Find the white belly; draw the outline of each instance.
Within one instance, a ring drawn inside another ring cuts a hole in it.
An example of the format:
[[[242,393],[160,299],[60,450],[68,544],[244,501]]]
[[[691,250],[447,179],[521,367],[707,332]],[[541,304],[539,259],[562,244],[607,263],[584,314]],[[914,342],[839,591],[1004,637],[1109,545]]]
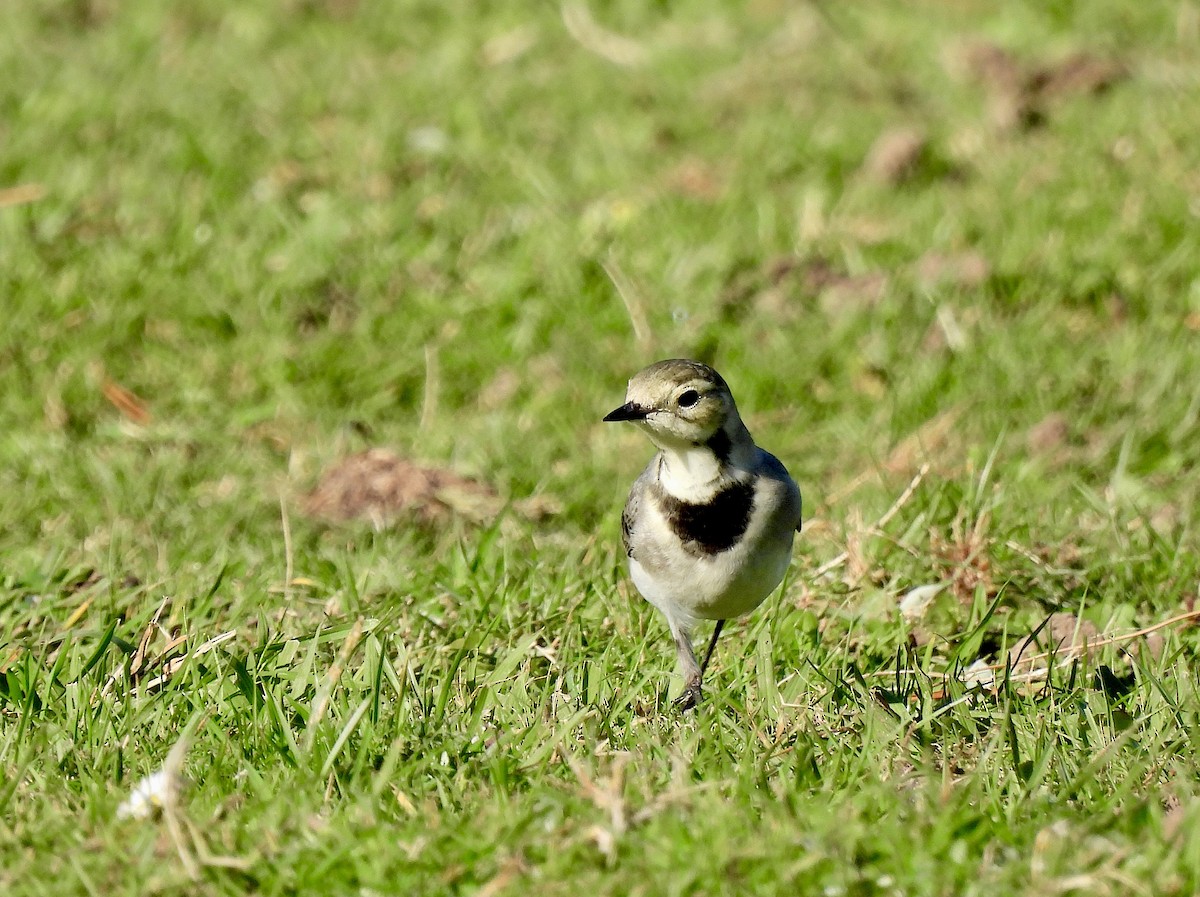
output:
[[[782,537],[752,546],[743,546],[709,557],[695,557],[680,550],[654,577],[635,559],[630,559],[631,578],[643,597],[665,614],[684,620],[688,618],[713,620],[734,618],[752,611],[779,585],[790,561],[792,550],[792,533],[788,532]]]

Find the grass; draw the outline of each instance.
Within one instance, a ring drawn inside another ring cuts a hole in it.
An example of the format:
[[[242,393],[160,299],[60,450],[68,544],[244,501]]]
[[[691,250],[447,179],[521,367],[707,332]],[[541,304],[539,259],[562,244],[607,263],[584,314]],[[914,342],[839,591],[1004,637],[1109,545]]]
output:
[[[1195,178],[1200,12],[1188,4],[1065,3],[637,4],[573,6],[442,3],[17,0],[0,18],[0,280],[6,316],[0,351],[0,887],[6,894],[811,893],[828,895],[1194,893],[1200,885],[1195,629],[1168,625],[1155,645],[1110,643],[1032,683],[1001,671],[994,691],[969,690],[958,674],[979,659],[995,664],[1056,611],[1117,636],[1190,610],[1196,598],[1200,389],[1200,183]],[[729,379],[756,436],[786,462],[804,489],[809,523],[783,591],[721,639],[704,709],[681,717],[665,702],[673,656],[663,624],[625,581],[617,523],[624,492],[651,450],[635,433],[599,423],[642,364],[678,353],[712,360]],[[333,527],[305,518],[296,499],[334,459],[375,444],[474,476],[512,497],[551,495],[563,510],[548,522]],[[1109,91],[1048,98],[1040,127],[1003,129],[988,119],[989,88],[962,74],[962,46],[983,39],[1011,49],[1026,65],[1083,50],[1127,68]],[[116,820],[116,807],[185,734],[187,791],[162,821]],[[921,129],[928,148],[902,184],[865,176],[861,166],[878,134],[897,125]],[[898,598],[932,582],[947,584],[921,620],[901,621]],[[978,272],[930,276],[930,253]],[[145,402],[120,412],[113,383]]]

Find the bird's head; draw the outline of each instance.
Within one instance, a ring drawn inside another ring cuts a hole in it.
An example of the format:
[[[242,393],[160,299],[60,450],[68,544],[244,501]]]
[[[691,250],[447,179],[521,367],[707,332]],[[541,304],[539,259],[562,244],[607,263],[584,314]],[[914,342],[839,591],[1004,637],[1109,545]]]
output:
[[[655,444],[664,449],[682,449],[710,444],[728,432],[731,424],[741,424],[730,389],[722,377],[711,367],[691,360],[671,359],[658,362],[640,371],[629,381],[625,403],[604,417],[604,421],[627,421],[635,423],[647,433]]]

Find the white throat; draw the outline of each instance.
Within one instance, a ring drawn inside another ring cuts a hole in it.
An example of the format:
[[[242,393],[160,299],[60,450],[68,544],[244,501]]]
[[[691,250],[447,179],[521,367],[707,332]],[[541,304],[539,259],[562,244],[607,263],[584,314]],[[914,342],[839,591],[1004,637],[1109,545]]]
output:
[[[744,427],[739,427],[732,438],[728,458],[723,460],[708,445],[672,444],[655,440],[660,449],[659,483],[666,492],[677,499],[690,503],[705,503],[730,483],[752,476],[757,448]]]
[[[676,498],[689,503],[703,502],[714,495],[727,477],[725,467],[711,449],[704,445],[679,448],[661,448],[662,459],[659,470],[660,484],[666,492]]]

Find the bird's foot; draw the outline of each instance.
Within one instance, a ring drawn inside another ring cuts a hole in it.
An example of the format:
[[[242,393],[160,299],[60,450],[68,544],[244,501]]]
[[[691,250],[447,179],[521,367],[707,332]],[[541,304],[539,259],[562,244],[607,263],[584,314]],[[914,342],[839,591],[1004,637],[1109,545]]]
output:
[[[702,699],[702,690],[699,682],[694,682],[686,685],[681,695],[672,702],[678,711],[685,711],[693,709],[701,703]]]

